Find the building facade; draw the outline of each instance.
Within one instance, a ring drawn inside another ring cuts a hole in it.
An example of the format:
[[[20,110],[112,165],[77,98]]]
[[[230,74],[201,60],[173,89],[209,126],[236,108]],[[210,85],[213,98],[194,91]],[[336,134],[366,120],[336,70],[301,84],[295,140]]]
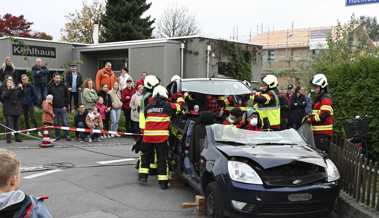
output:
[[[317,28],[308,28],[288,30],[275,31],[263,33],[256,36],[251,39],[251,43],[261,45],[263,46],[263,71],[267,73],[295,72],[300,72],[309,66],[313,55],[318,54],[321,49],[327,49],[327,38],[331,32],[332,28],[330,27],[319,27]]]
[[[97,70],[103,67],[106,62],[111,62],[115,72],[120,72],[122,67],[127,67],[133,78],[138,79],[141,72],[153,73],[159,77],[163,83],[168,83],[171,77],[176,74],[188,78],[210,77],[227,73],[222,71],[222,65],[229,61],[225,52],[219,49],[220,43],[226,43],[235,46],[239,46],[242,50],[247,51],[251,54],[251,73],[253,78],[258,77],[262,69],[262,46],[252,44],[198,36],[193,36],[189,37],[181,37],[165,39],[154,39],[130,41],[108,43],[92,44],[87,44],[60,42],[14,37],[4,37],[0,38],[0,58],[3,60],[6,56],[11,56],[18,72],[28,72],[35,63],[35,59],[39,57],[43,58],[50,72],[63,72],[68,69],[69,64],[73,63],[77,63],[81,74],[86,78],[95,78]]]

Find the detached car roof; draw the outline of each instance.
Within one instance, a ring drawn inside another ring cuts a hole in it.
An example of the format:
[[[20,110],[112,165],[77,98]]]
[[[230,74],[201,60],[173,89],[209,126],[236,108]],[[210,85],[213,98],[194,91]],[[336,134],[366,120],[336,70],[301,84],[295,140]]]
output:
[[[236,128],[230,125],[214,124],[209,126],[212,129],[214,140],[218,142],[228,142],[248,145],[267,144],[287,144],[305,146],[307,144],[297,131],[293,129],[289,129],[280,131],[253,131]]]
[[[211,78],[195,78],[193,79],[184,79],[180,80],[180,87],[181,91],[188,92],[193,92],[210,95],[228,96],[229,95],[245,95],[251,93],[250,89],[244,84],[241,81],[233,79]]]

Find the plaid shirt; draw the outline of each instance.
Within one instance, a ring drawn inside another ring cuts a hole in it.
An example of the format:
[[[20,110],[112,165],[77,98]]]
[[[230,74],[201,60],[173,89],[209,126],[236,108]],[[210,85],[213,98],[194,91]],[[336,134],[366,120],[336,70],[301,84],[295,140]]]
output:
[[[207,106],[208,110],[214,113],[219,113],[221,108],[220,107],[217,101],[216,97],[212,96],[208,96],[207,99]]]

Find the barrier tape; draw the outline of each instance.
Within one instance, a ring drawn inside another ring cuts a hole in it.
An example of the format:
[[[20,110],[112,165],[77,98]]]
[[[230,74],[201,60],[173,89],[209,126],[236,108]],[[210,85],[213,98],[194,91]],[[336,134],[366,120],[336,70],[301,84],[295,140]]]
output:
[[[43,130],[47,127],[36,127],[38,128],[33,128],[20,130],[16,131],[11,131],[3,133],[0,133],[0,137],[2,135],[17,134],[28,132],[37,131]],[[53,126],[50,126],[46,128],[50,128]]]
[[[140,136],[143,134],[133,133],[124,132],[116,131],[111,131],[98,129],[80,128],[71,127],[59,126],[52,126],[52,128],[57,129],[66,130],[64,131],[79,132],[91,133],[106,134],[110,134],[114,135],[117,134],[127,136]]]
[[[126,136],[140,136],[143,134],[133,133],[123,132],[115,131],[111,131],[98,129],[80,128],[70,127],[60,126],[54,125],[56,126],[47,126],[34,128],[26,129],[15,131],[11,131],[3,133],[0,133],[0,135],[17,134],[27,132],[37,131],[41,130],[50,129],[59,129],[72,132],[82,132],[89,133],[106,134],[117,135],[115,134]]]

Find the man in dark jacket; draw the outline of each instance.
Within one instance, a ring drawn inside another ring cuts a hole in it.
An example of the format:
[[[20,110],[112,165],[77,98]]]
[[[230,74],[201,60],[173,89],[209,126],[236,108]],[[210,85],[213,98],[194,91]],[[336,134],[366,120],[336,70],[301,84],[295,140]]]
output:
[[[9,129],[6,130],[6,132],[15,131],[13,130],[18,131],[19,129],[19,117],[22,111],[22,94],[21,89],[20,87],[16,87],[12,78],[13,77],[9,77],[9,78],[5,80],[5,85],[3,89],[1,94],[1,98],[3,102],[3,112],[5,117],[6,123],[6,125]],[[6,138],[7,143],[11,143],[11,135],[7,133]],[[19,134],[15,134],[15,141],[17,142],[21,142],[21,139],[19,138]]]
[[[63,126],[67,127],[68,125],[67,115],[68,103],[68,90],[66,86],[61,82],[61,75],[57,72],[55,72],[53,77],[53,81],[48,88],[48,94],[49,94],[53,95],[53,108],[55,116],[54,121],[54,125]],[[61,133],[60,129],[56,129],[55,134],[56,140],[60,140],[61,138]],[[68,131],[64,131],[64,136],[67,141],[71,141],[71,140],[68,135]]]
[[[292,128],[297,129],[301,126],[303,118],[304,118],[306,114],[305,111],[306,104],[307,104],[305,96],[302,94],[300,92],[301,87],[297,87],[295,90],[295,93],[293,94],[289,105],[290,105],[289,122],[289,127]]]
[[[36,61],[36,66],[35,64],[32,68],[32,74],[33,84],[35,88],[39,98],[39,101],[42,102],[42,100],[45,100],[47,93],[47,88],[49,80],[49,72],[47,68],[44,64],[42,59],[41,58],[37,58]]]
[[[34,128],[36,128],[37,124],[34,113],[34,106],[39,103],[38,102],[38,97],[34,87],[29,83],[29,79],[27,75],[22,73],[21,78],[21,82],[22,86],[20,86],[21,88],[23,100],[22,99],[22,104],[23,112],[26,128],[29,129],[30,127],[30,121],[31,121]]]
[[[71,112],[72,110],[72,105],[71,107],[72,101],[73,99],[74,103],[74,108],[77,109],[79,102],[79,97],[81,90],[82,83],[83,83],[81,75],[77,70],[77,65],[73,64],[71,64],[70,67],[70,71],[66,73],[65,82],[69,92],[68,94],[69,96],[69,108]]]
[[[74,119],[74,123],[76,128],[87,128],[86,123],[86,118],[88,113],[85,109],[84,105],[82,104],[78,106],[78,111],[75,116]],[[76,136],[77,140],[82,141],[86,140],[86,135],[88,134],[81,132],[76,132]]]

